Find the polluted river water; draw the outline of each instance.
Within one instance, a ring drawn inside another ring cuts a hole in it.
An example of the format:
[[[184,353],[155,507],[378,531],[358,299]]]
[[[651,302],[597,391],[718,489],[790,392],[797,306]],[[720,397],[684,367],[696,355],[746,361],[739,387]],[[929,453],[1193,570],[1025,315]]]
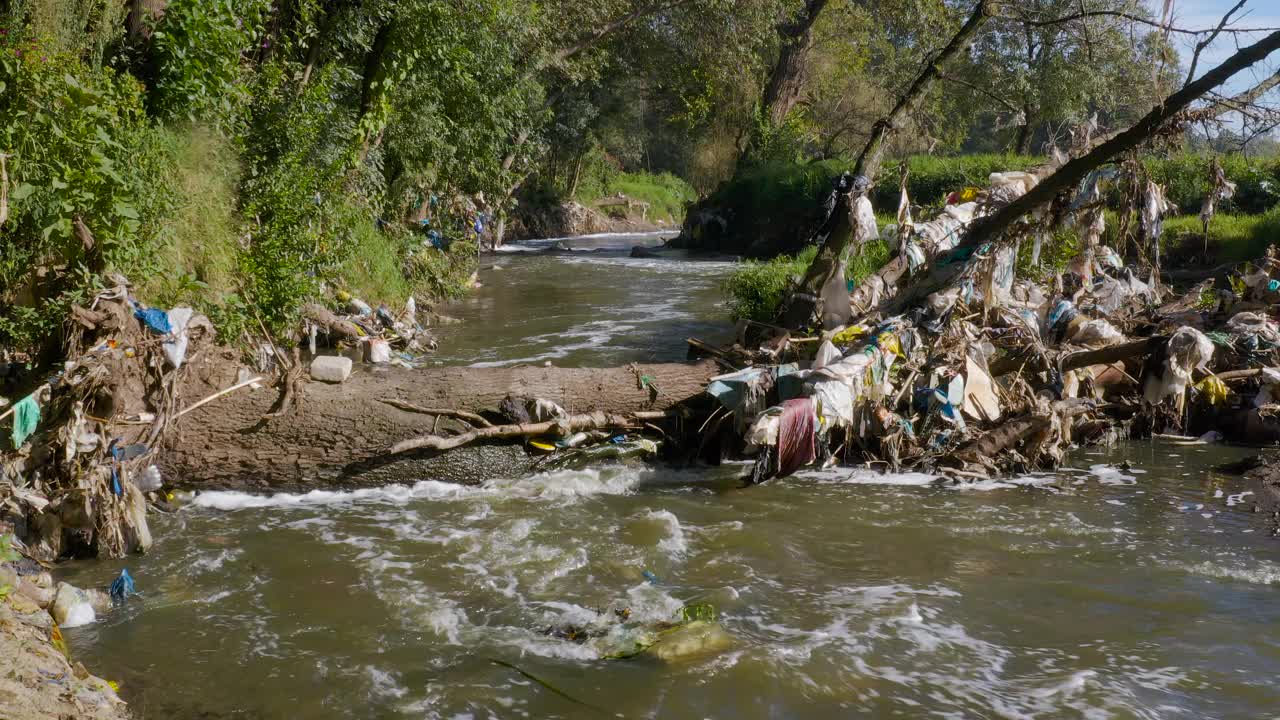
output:
[[[267,496],[211,491],[180,512],[154,518],[157,547],[144,558],[68,565],[61,575],[79,585],[102,585],[127,565],[142,593],[95,623],[65,632],[74,654],[94,672],[118,682],[138,718],[825,718],[850,716],[984,718],[1274,718],[1280,706],[1280,546],[1242,484],[1211,469],[1247,450],[1158,441],[1075,451],[1060,472],[957,487],[936,485],[929,476],[834,469],[740,490],[745,464],[698,470],[607,467],[542,474],[462,487],[431,480],[376,489]],[[513,252],[489,260],[505,267],[481,272],[482,289],[453,312],[467,323],[445,330],[441,362],[594,364],[681,359],[685,336],[725,331],[716,288],[729,263],[627,258],[631,238],[583,240],[615,251],[568,256]],[[645,627],[672,618],[689,603],[714,604],[723,634],[682,658],[608,659]],[[582,643],[552,629],[591,624],[608,630]]]

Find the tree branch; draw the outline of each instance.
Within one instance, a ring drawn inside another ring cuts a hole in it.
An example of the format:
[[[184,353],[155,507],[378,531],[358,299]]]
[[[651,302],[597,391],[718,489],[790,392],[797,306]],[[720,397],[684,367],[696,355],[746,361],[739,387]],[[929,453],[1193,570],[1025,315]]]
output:
[[[1012,112],[1016,113],[1022,111],[1022,109],[1003,98],[984,88],[956,76],[939,74],[939,79],[948,82],[955,82],[978,92],[999,103]]]
[[[997,15],[996,19],[1013,21],[1039,28],[1064,24],[1074,21],[1094,17],[1113,17],[1156,28],[1165,32],[1192,35],[1219,34],[1223,32],[1234,34],[1242,34],[1274,31],[1278,28],[1270,27],[1244,28],[1233,29],[1224,27],[1193,29],[1181,28],[1129,13],[1107,10],[1094,10],[1043,20],[1034,20],[1024,15]]]
[[[1093,169],[1114,157],[1134,148],[1153,134],[1166,122],[1184,109],[1192,102],[1228,80],[1239,72],[1261,61],[1280,47],[1280,32],[1273,32],[1262,40],[1239,51],[1218,66],[1172,95],[1129,129],[1114,136],[1081,157],[1073,159],[1030,191],[993,215],[975,222],[960,246],[975,246],[998,237],[1010,228],[1016,221],[1036,208],[1049,203],[1060,192],[1076,185]]]
[[[1184,86],[1190,83],[1194,79],[1195,74],[1201,54],[1218,36],[1223,30],[1234,14],[1244,6],[1247,0],[1238,0],[1237,4],[1230,9],[1222,18],[1217,27],[1204,39],[1197,43],[1193,55],[1186,80],[1184,82]]]
[[[576,55],[593,47],[614,33],[625,28],[636,20],[659,12],[671,9],[691,2],[691,0],[672,0],[667,2],[659,2],[644,6],[617,18],[573,45],[561,49],[553,54],[550,64],[557,64],[562,63]]]
[[[1261,61],[1280,47],[1280,30],[1239,51],[1222,63],[1169,97],[1129,129],[1111,136],[1085,155],[1072,159],[1025,194],[992,215],[975,220],[969,227],[969,231],[957,246],[957,250],[978,247],[985,243],[998,241],[1022,218],[1039,208],[1047,206],[1060,194],[1076,187],[1091,170],[1136,147],[1156,133],[1164,124],[1184,110],[1189,104],[1243,70]],[[881,305],[880,310],[886,314],[892,314],[907,304],[944,286],[968,265],[961,263],[954,263],[941,270],[935,271],[892,300]]]

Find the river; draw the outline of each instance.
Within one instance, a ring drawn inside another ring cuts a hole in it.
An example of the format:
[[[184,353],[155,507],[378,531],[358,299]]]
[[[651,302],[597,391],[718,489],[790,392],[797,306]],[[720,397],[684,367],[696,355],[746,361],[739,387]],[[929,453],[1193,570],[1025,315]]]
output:
[[[77,658],[94,672],[117,681],[139,717],[184,720],[234,718],[823,718],[857,716],[920,718],[1273,718],[1280,707],[1280,547],[1237,483],[1210,470],[1246,451],[1162,441],[1076,451],[1061,472],[960,487],[938,487],[925,475],[878,475],[849,469],[812,473],[743,490],[736,483],[745,465],[698,471],[614,467],[558,472],[462,488],[425,478],[412,486],[266,497],[216,491],[175,515],[154,517],[154,552],[122,561],[72,564],[61,575],[83,585],[101,585],[128,565],[142,594],[97,623],[65,632]],[[728,263],[625,258],[629,238],[598,238],[581,243],[615,250],[567,257],[515,252],[488,259],[477,296],[449,311],[467,321],[442,335],[441,362],[597,364],[682,358],[685,336],[725,331],[716,288]],[[694,601],[714,604],[730,643],[714,652],[669,663],[646,657],[610,661],[617,639]],[[610,636],[583,644],[546,634],[547,628],[594,623],[613,625]]]

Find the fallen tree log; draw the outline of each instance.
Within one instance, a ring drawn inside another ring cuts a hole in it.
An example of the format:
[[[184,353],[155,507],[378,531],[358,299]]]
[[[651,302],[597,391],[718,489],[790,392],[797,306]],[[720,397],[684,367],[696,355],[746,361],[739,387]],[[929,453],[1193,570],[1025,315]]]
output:
[[[156,461],[168,483],[182,487],[287,490],[363,486],[431,479],[472,484],[496,477],[516,477],[529,469],[533,462],[520,447],[477,443],[468,447],[432,449],[429,445],[388,456],[387,448],[428,434],[467,433],[477,429],[468,420],[496,410],[506,396],[552,400],[571,414],[604,413],[611,416],[656,417],[702,394],[709,379],[721,371],[713,362],[695,364],[663,364],[601,369],[538,367],[504,368],[437,368],[418,370],[363,365],[343,384],[308,383],[294,411],[279,417],[266,416],[279,396],[273,389],[241,390],[178,418]],[[226,357],[196,362],[177,391],[179,407],[236,384],[237,364]],[[421,412],[440,408],[439,416]]]

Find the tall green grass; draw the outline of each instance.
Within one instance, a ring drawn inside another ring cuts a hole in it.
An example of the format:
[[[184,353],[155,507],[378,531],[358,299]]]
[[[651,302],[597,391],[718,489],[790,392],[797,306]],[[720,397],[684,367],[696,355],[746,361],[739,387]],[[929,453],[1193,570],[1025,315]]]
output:
[[[789,287],[802,276],[816,255],[817,246],[809,246],[796,255],[780,256],[767,261],[744,261],[722,284],[722,291],[726,299],[731,319],[735,321],[745,319],[768,323],[774,319]],[[875,241],[848,256],[847,262],[846,281],[856,284],[881,268],[891,255],[885,242]]]
[[[156,246],[160,275],[134,278],[143,297],[158,304],[169,305],[192,302],[201,297],[215,296],[236,290],[236,257],[241,224],[237,211],[237,189],[242,169],[238,153],[223,135],[201,127],[163,128],[156,134],[158,143],[170,160],[165,181],[175,199],[173,213],[163,221]]]
[[[1280,244],[1280,204],[1263,213],[1252,215],[1230,214],[1218,214],[1212,219],[1209,229],[1209,256],[1217,262],[1240,262],[1260,258],[1270,244]],[[1190,255],[1197,255],[1203,252],[1204,244],[1202,223],[1197,215],[1188,215],[1168,219],[1165,224],[1163,243],[1169,252]]]
[[[662,220],[671,224],[679,224],[683,218],[686,205],[696,199],[697,195],[692,186],[682,179],[670,173],[656,174],[640,172],[636,173],[622,173],[611,179],[605,187],[605,196],[620,193],[632,199],[649,203],[648,219],[652,222]]]

